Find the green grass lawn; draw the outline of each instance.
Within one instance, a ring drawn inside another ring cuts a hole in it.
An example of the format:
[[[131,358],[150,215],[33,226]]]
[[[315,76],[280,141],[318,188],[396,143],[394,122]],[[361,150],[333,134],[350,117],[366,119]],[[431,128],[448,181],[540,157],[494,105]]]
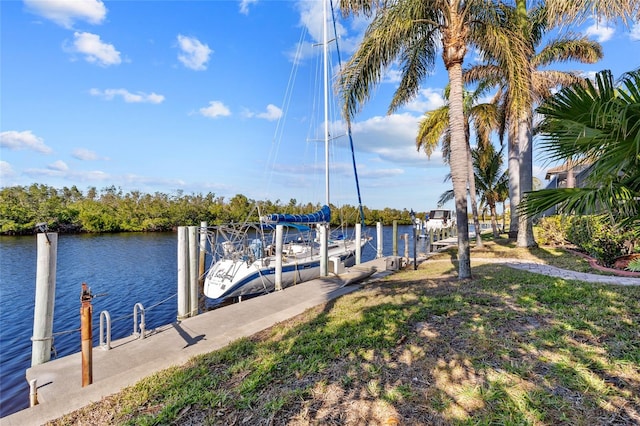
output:
[[[215,352],[195,358],[187,365],[162,371],[125,390],[49,424],[124,424],[147,425],[165,424],[266,425],[579,425],[640,424],[640,288],[593,284],[537,275],[495,264],[474,265],[472,280],[458,281],[451,253],[442,253],[439,261],[426,261],[416,270],[402,271]],[[582,260],[557,249],[515,249],[503,241],[489,242],[484,250],[472,250],[472,258],[489,256],[534,258],[557,266],[583,268]]]

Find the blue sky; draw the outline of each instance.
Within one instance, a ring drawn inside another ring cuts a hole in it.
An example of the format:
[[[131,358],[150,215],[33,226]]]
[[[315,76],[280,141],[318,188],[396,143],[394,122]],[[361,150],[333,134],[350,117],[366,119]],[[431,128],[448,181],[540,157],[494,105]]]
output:
[[[322,99],[311,94],[318,68],[316,57],[322,26],[322,11],[320,1],[282,1],[264,0],[192,1],[0,0],[0,186],[42,183],[59,188],[74,185],[83,190],[114,185],[126,192],[136,190],[147,193],[213,193],[228,199],[239,193],[256,200],[324,202],[323,158],[323,148],[315,139],[323,120],[312,114],[312,106]],[[397,69],[390,68],[371,101],[356,118],[352,128],[363,203],[368,207],[428,210],[435,207],[440,194],[451,187],[443,180],[448,171],[438,151],[429,159],[415,148],[416,125],[424,112],[441,105],[447,75],[440,62],[431,77],[425,81],[417,99],[390,116],[386,110],[397,84]],[[640,66],[640,25],[625,26],[588,20],[578,30],[603,43],[605,58],[595,65],[565,64],[557,68],[579,70],[589,74],[607,68],[617,75]],[[347,140],[340,126],[333,128],[331,201],[337,204],[357,204]],[[357,45],[367,24],[361,19],[352,19],[338,24],[340,50],[345,60]],[[535,175],[543,180],[546,164],[536,154]],[[287,95],[294,62],[298,64],[294,89]]]

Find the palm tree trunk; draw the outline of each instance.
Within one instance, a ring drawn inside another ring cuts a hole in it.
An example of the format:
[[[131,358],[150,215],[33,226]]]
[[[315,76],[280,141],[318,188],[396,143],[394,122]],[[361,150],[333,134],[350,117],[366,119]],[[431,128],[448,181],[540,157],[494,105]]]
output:
[[[499,238],[499,234],[497,224],[497,215],[495,203],[490,205],[490,213],[493,235],[495,239]]]
[[[520,201],[520,170],[519,149],[518,144],[516,139],[515,124],[510,126],[508,138],[508,167],[509,189],[510,217],[509,238],[515,238],[518,231],[518,218],[517,207]]]
[[[520,166],[520,197],[523,193],[532,191],[533,178],[532,153],[533,149],[532,138],[532,109],[527,109],[518,123],[518,143],[521,161]],[[518,233],[516,246],[521,247],[533,247],[537,245],[534,238],[533,232],[532,219],[523,214],[518,214]]]
[[[467,210],[467,183],[469,175],[468,166],[468,146],[466,142],[464,124],[462,69],[462,59],[458,61],[445,62],[449,74],[450,90],[450,98],[449,119],[451,135],[451,146],[450,163],[456,210],[456,216],[458,236],[458,279],[466,279],[471,277],[469,233]],[[445,52],[447,49],[456,50],[453,46],[444,46]]]
[[[533,236],[532,219],[523,214],[518,214],[518,207],[522,198],[523,193],[532,191],[533,175],[532,153],[533,149],[532,138],[533,78],[533,70],[529,61],[529,67],[523,68],[523,80],[526,84],[527,90],[523,92],[522,109],[520,113],[517,117],[517,134],[515,135],[517,139],[519,167],[519,190],[517,196],[517,202],[512,202],[512,219],[514,209],[518,218],[517,222],[518,232],[516,245],[519,247],[529,247],[537,245]],[[526,0],[516,0],[516,6],[519,17],[520,27],[524,34],[531,31],[526,5]],[[530,54],[533,55],[533,45]]]
[[[469,194],[471,202],[472,215],[474,222],[475,231],[476,239],[476,247],[480,248],[483,247],[483,244],[480,231],[480,226],[478,214],[477,201],[476,187],[475,182],[475,176],[473,166],[473,161],[468,141],[468,137],[467,140],[468,166],[468,170],[469,176],[468,175],[469,187]]]

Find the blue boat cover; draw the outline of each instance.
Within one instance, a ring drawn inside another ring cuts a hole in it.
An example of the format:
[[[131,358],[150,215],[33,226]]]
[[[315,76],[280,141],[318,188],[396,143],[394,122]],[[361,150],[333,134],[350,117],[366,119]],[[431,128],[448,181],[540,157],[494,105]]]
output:
[[[311,228],[308,226],[299,224],[282,222],[278,224],[280,224],[284,226],[284,227],[293,228],[300,232],[303,232],[310,231]],[[263,223],[261,226],[263,230],[275,230],[276,228],[277,223],[273,223],[265,224]]]
[[[315,223],[330,222],[331,212],[328,206],[324,205],[319,211],[309,214],[293,215],[295,214],[274,214],[266,215],[265,219],[267,222],[276,223],[286,222],[291,223]]]

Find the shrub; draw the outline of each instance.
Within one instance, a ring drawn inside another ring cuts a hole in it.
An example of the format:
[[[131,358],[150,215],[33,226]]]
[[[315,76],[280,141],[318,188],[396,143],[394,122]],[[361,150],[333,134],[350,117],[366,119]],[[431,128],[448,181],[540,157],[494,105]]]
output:
[[[619,229],[611,223],[607,216],[575,216],[571,222],[567,230],[567,239],[581,248],[596,259],[602,264],[606,266],[612,266],[616,258],[623,255],[628,254],[629,242],[634,242],[635,238],[632,232]]]
[[[630,271],[636,272],[640,272],[640,258],[636,258],[629,262],[626,269]]]
[[[537,227],[535,229],[536,233],[535,237],[538,242],[543,245],[563,245],[568,242],[567,235],[567,230],[571,222],[571,217],[559,215],[555,215],[542,218],[538,221]]]

